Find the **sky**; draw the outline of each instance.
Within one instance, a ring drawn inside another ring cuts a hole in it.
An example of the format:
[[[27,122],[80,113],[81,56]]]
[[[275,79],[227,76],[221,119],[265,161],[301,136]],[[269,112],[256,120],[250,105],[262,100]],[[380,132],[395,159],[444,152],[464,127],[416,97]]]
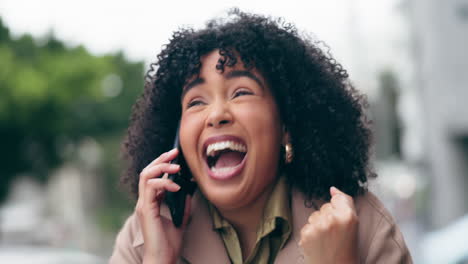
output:
[[[301,32],[314,35],[328,44],[334,57],[353,73],[359,81],[378,64],[377,68],[392,65],[403,30],[403,26],[399,17],[398,4],[400,0],[333,0],[321,1],[315,0],[299,1],[295,0],[281,1],[232,0],[218,1],[210,0],[188,1],[165,1],[135,0],[131,1],[87,0],[76,1],[60,0],[43,0],[39,1],[17,0],[0,0],[0,15],[15,37],[27,32],[39,38],[51,32],[71,46],[82,44],[94,54],[98,55],[123,50],[127,57],[133,60],[142,60],[146,63],[153,61],[163,45],[167,43],[173,31],[182,26],[202,27],[208,19],[225,14],[230,7],[239,7],[241,10],[284,18],[288,22],[294,23]]]

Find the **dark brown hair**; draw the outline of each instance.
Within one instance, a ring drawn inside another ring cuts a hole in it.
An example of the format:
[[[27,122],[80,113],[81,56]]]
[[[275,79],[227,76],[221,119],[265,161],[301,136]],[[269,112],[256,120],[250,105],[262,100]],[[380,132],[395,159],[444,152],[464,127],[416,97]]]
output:
[[[234,65],[240,60],[248,67],[255,67],[260,71],[269,84],[280,111],[281,118],[290,134],[295,156],[291,164],[280,166],[289,183],[300,190],[309,198],[329,198],[329,186],[336,186],[353,197],[365,191],[368,178],[375,175],[369,165],[369,155],[371,144],[371,132],[364,111],[366,100],[349,82],[347,72],[332,58],[330,54],[319,47],[321,42],[314,41],[300,35],[294,26],[281,20],[231,10],[227,18],[210,21],[205,28],[200,30],[184,29],[175,32],[167,45],[162,50],[146,75],[146,84],[142,95],[135,104],[127,137],[123,145],[124,155],[128,162],[128,169],[122,177],[122,183],[129,186],[132,193],[137,197],[139,174],[144,167],[161,154],[172,147],[178,121],[181,114],[180,98],[183,85],[191,77],[199,73],[201,66],[200,57],[214,50],[219,50],[221,57],[217,66],[220,70]]]

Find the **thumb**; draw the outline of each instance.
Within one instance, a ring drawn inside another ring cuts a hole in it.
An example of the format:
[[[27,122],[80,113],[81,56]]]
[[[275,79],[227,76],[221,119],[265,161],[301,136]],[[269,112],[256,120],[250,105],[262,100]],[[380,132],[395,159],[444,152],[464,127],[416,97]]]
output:
[[[338,194],[344,194],[343,192],[334,186],[330,187],[330,193],[332,197]]]
[[[354,206],[353,197],[352,197],[333,186],[330,189],[330,193],[332,197],[331,202],[334,207],[342,207],[345,203],[347,207],[351,207],[354,208]]]

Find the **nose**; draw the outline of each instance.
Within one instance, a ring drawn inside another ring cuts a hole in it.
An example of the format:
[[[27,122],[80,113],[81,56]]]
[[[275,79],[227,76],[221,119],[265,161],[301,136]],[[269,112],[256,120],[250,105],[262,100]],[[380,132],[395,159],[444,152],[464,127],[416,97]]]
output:
[[[220,102],[213,103],[210,108],[209,111],[210,111],[207,118],[207,122],[206,122],[208,127],[220,128],[221,127],[232,123],[233,119],[231,114],[227,105],[224,101],[218,101]]]

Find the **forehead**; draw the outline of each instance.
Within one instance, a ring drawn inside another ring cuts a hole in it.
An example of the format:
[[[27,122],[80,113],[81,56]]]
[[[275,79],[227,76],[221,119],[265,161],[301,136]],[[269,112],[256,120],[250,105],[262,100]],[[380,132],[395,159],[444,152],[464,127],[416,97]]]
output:
[[[249,69],[246,68],[244,63],[241,59],[237,52],[234,52],[236,62],[233,66],[229,66],[230,62],[228,56],[221,56],[219,50],[215,50],[201,57],[200,60],[201,65],[199,73],[199,77],[209,76],[210,74],[217,73],[217,75],[221,75],[226,76],[232,71],[247,71],[251,72],[256,75],[260,75],[259,77],[262,77],[258,72],[254,67],[249,67]]]
[[[223,69],[221,70],[218,65],[225,59],[220,55],[218,50],[215,50],[206,55],[201,57],[200,61],[201,65],[200,69],[199,74],[190,77],[186,82],[183,88],[183,92],[182,97],[187,91],[196,86],[204,83],[209,80],[213,78],[219,79],[220,77],[223,79],[228,80],[245,77],[252,80],[256,82],[260,87],[265,88],[266,84],[264,77],[260,73],[255,67],[251,67],[247,69],[241,59],[238,57],[235,65],[231,66],[223,65]]]

